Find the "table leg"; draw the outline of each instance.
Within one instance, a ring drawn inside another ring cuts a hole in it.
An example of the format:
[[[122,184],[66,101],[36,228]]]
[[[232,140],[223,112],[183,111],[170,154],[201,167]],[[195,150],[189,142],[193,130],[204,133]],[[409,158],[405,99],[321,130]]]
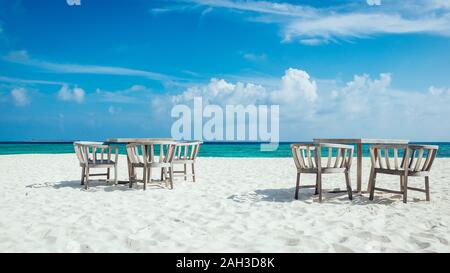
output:
[[[358,193],[361,192],[362,178],[362,143],[358,143],[357,146],[357,191]]]

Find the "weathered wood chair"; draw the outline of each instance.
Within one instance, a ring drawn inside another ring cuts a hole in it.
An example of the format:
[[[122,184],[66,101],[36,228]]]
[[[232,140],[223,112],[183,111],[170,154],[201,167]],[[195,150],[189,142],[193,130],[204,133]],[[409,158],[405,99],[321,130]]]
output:
[[[129,181],[129,187],[131,188],[133,183],[142,182],[144,183],[143,189],[146,190],[147,184],[152,182],[151,177],[151,172],[152,168],[161,168],[162,175],[161,182],[165,182],[167,187],[173,189],[173,161],[176,142],[170,141],[157,141],[141,144],[132,143],[127,145],[126,148],[131,171]],[[142,180],[137,179],[136,168],[143,168],[143,176]],[[155,156],[155,146],[159,146],[159,156]]]
[[[117,185],[117,173],[118,151],[118,147],[116,146],[105,145],[100,142],[80,142],[74,142],[74,149],[80,165],[82,169],[81,181],[81,185],[85,185],[85,189],[88,189],[90,180],[88,179],[92,176],[106,176],[105,182],[113,181]],[[107,169],[107,173],[98,173],[94,174],[90,172],[90,169],[100,169],[98,168]],[[114,179],[110,179],[110,170],[112,167],[114,170]],[[113,161],[111,158],[113,149],[115,152],[115,156]]]
[[[183,165],[184,169],[179,171],[173,170],[175,177],[179,176],[184,177],[184,180],[187,180],[188,175],[189,177],[190,175],[195,183],[195,164],[198,153],[202,142],[200,141],[188,141],[184,142],[179,142],[177,143],[173,161],[173,165]],[[189,163],[191,166],[191,174],[187,174],[187,166]],[[161,173],[161,177],[164,175]]]
[[[407,191],[410,190],[422,192],[426,193],[426,200],[430,201],[429,182],[429,172],[436,156],[439,147],[434,145],[410,145],[393,144],[389,145],[370,145],[370,154],[372,166],[369,181],[370,200],[373,200],[375,190],[399,194],[403,194],[403,202],[407,204]],[[396,191],[388,189],[380,188],[376,187],[376,178],[378,173],[400,176],[400,191]],[[421,189],[408,186],[408,176],[414,176],[425,177],[425,189]],[[403,153],[401,162],[399,165],[399,152]],[[393,156],[393,159],[389,157]]]
[[[350,200],[352,200],[352,194],[351,183],[349,174],[353,156],[354,147],[350,145],[334,144],[325,143],[315,144],[308,143],[304,144],[292,144],[291,148],[294,160],[297,170],[297,177],[296,184],[295,199],[298,199],[298,193],[300,188],[315,188],[315,193],[319,195],[319,202],[322,202],[322,174],[339,173],[344,173],[346,181],[346,191]],[[300,177],[302,173],[316,174],[316,185],[300,185]],[[326,161],[326,165],[322,165],[322,149],[328,149],[328,153]],[[340,192],[338,191],[330,191],[333,192]]]

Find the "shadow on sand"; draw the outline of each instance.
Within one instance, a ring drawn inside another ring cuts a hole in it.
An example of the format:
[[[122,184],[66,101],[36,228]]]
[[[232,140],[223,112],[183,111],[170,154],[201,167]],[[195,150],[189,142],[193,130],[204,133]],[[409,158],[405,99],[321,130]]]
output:
[[[240,194],[235,194],[228,197],[230,199],[236,202],[279,202],[283,203],[290,202],[296,202],[301,201],[309,203],[313,202],[318,203],[318,195],[314,195],[315,191],[313,188],[309,189],[300,189],[298,200],[294,199],[295,187],[290,188],[262,189],[256,190],[252,192]],[[350,201],[346,192],[332,193],[326,192],[330,189],[324,189],[324,191],[322,203],[342,205],[371,205],[375,204],[382,205],[390,205],[398,202],[402,202],[402,196],[400,195],[385,194],[381,193],[376,193],[373,201],[369,200],[369,193],[362,194],[358,193],[353,193],[353,200]],[[411,199],[407,202],[419,202],[424,201],[419,199]]]
[[[113,185],[112,183],[108,183],[104,181],[94,180],[89,182],[89,188],[87,191],[92,192],[101,191],[108,192],[119,191],[123,191],[142,190],[142,184],[134,185],[133,184],[133,188],[129,188],[129,184],[121,184]],[[28,185],[25,187],[30,188],[46,188],[63,189],[68,188],[82,191],[86,191],[84,186],[80,184],[80,180],[66,180],[68,181],[50,182],[40,183]],[[166,189],[161,185],[154,183],[150,183],[152,184],[147,184],[148,189]]]

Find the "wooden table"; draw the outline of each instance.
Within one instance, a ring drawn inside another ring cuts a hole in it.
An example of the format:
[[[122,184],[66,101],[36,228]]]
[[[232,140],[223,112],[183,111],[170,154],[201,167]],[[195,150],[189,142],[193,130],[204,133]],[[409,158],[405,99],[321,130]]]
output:
[[[128,144],[133,143],[146,144],[146,143],[170,141],[176,141],[175,139],[171,138],[110,138],[105,141],[108,143],[123,143]],[[127,161],[129,177],[130,181],[132,175],[131,164],[127,155]],[[118,181],[119,184],[125,184],[130,182],[128,181],[122,180],[124,181]]]
[[[106,140],[106,142],[111,143],[128,143],[126,144],[133,143],[145,143],[159,141],[175,141],[175,139],[171,138],[110,138]]]
[[[356,144],[357,148],[356,147],[357,155],[357,187],[356,191],[361,193],[362,177],[362,145],[365,144],[408,144],[409,142],[408,140],[388,139],[378,139],[356,138],[316,138],[318,139],[313,139],[314,143],[337,143]]]

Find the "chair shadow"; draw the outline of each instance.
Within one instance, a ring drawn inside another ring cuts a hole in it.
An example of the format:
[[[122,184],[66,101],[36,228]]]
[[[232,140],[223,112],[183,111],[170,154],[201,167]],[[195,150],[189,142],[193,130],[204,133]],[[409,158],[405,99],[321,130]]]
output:
[[[250,193],[244,194],[235,194],[228,197],[227,199],[230,199],[236,202],[246,202],[249,198],[255,201],[275,202],[279,202],[283,203],[297,201],[294,197],[295,188],[280,188],[276,189],[260,189]],[[297,200],[304,201],[309,200],[314,193],[314,189],[302,189],[299,194],[299,199]]]
[[[119,184],[115,185],[111,183],[108,183],[104,181],[93,180],[89,182],[89,188],[87,191],[104,191],[104,192],[123,191],[138,190],[142,189],[142,184],[137,187],[134,184],[133,188],[129,188],[129,184]],[[84,187],[80,182],[80,180],[65,180],[67,181],[52,182],[38,183],[25,186],[28,188],[47,188],[62,189],[69,188],[77,190],[81,190],[86,191]],[[158,185],[148,184],[147,186],[150,188],[163,188]]]
[[[295,187],[290,188],[259,189],[249,193],[231,195],[227,198],[237,202],[243,203],[250,200],[254,202],[278,202],[283,203],[301,201],[309,203],[313,202],[318,204],[318,195],[315,195],[315,191],[313,188],[301,189],[300,188],[298,201],[294,197],[295,191]],[[347,192],[341,192],[337,193],[329,192],[328,191],[337,189],[324,189],[322,203],[341,205],[367,205],[371,205],[375,204],[382,205],[392,205],[393,203],[402,202],[402,195],[394,195],[384,196],[375,194],[374,199],[370,201],[368,194],[353,193],[353,200],[349,201]],[[424,201],[417,199],[409,199],[408,202],[419,202]]]

